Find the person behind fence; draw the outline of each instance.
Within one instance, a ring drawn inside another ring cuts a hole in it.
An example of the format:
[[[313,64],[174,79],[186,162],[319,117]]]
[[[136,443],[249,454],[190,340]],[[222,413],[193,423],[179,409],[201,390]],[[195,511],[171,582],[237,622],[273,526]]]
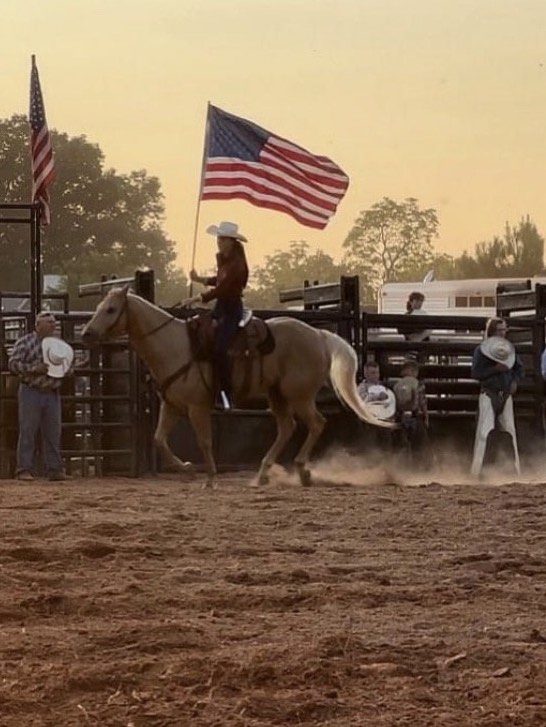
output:
[[[425,386],[418,378],[419,374],[419,364],[413,360],[408,360],[403,363],[400,373],[401,377],[393,387],[396,403],[396,419],[400,425],[405,444],[408,448],[411,456],[415,464],[423,464],[423,456],[428,440],[427,432],[429,423],[429,419]]]
[[[248,282],[249,271],[242,242],[246,242],[246,237],[239,233],[237,224],[225,221],[207,228],[207,233],[217,236],[218,251],[217,258],[217,275],[210,277],[199,276],[194,269],[190,273],[191,280],[211,287],[211,289],[197,296],[184,301],[183,306],[199,302],[207,303],[216,300],[213,315],[217,322],[215,335],[214,356],[218,386],[217,407],[226,410],[231,409],[231,375],[228,349],[243,317],[242,293]]]
[[[472,369],[472,377],[478,380],[481,385],[479,399],[478,415],[471,472],[475,477],[481,473],[489,434],[497,426],[510,435],[513,447],[515,470],[520,474],[520,463],[514,418],[513,395],[516,391],[518,383],[524,377],[524,369],[512,343],[507,338],[507,323],[501,318],[492,318],[487,322],[484,341],[474,350]]]
[[[412,316],[426,315],[426,312],[423,308],[423,304],[425,300],[425,295],[418,291],[414,291],[410,295],[406,304],[406,315],[414,315]],[[406,329],[404,334],[407,341],[417,342],[426,341],[430,340],[430,331],[419,328],[415,328],[415,330]]]
[[[63,376],[72,372],[73,351],[70,346],[54,336],[56,320],[53,314],[48,311],[37,314],[35,331],[19,338],[14,345],[8,364],[10,371],[19,377],[18,406],[19,431],[17,450],[17,479],[24,481],[33,481],[36,470],[35,455],[37,438],[40,434],[46,475],[50,480],[61,481],[66,479],[61,452],[61,405],[60,388]]]

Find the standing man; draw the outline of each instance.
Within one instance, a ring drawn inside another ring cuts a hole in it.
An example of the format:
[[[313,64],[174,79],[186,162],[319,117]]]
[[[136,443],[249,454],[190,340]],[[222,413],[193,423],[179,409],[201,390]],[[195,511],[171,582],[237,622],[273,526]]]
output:
[[[56,320],[51,312],[41,312],[36,318],[35,331],[18,339],[9,358],[9,368],[12,373],[18,375],[20,381],[18,400],[19,434],[17,452],[17,479],[24,481],[33,481],[35,466],[34,457],[37,433],[41,435],[46,473],[50,481],[61,481],[66,479],[60,451],[61,433],[61,400],[59,390],[63,379],[55,371],[55,377],[47,374],[53,369],[44,362],[43,340],[54,335]],[[69,371],[72,359],[65,368],[65,373]],[[72,349],[62,342],[67,349]]]
[[[474,350],[471,376],[480,382],[479,408],[473,459],[471,470],[472,475],[477,476],[481,473],[489,433],[498,425],[512,437],[515,469],[519,476],[520,464],[514,418],[513,395],[516,391],[518,383],[524,376],[524,370],[521,362],[517,356],[513,345],[507,338],[507,323],[501,318],[492,318],[487,322],[484,341]]]

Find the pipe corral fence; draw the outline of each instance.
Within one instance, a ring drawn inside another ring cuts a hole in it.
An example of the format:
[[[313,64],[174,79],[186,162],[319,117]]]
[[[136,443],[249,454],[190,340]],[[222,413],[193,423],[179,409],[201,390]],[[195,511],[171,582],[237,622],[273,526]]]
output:
[[[154,419],[156,398],[138,358],[129,348],[127,340],[111,341],[89,350],[81,343],[80,332],[93,313],[64,311],[55,313],[60,329],[60,334],[75,350],[75,374],[65,379],[61,387],[62,407],[62,453],[68,473],[80,476],[124,475],[135,476],[155,470],[155,459],[150,434],[150,421]],[[0,386],[0,476],[9,477],[14,473],[17,437],[17,398],[18,380],[8,370],[9,353],[17,338],[32,330],[33,318],[29,312],[7,311],[0,310],[0,339],[1,361]],[[113,285],[128,283],[137,294],[154,299],[148,292],[153,289],[153,271],[138,271],[133,278],[101,280],[98,294],[103,293]],[[89,286],[84,286],[83,295],[91,295]],[[26,293],[15,293],[16,297],[24,297]]]
[[[486,320],[472,316],[430,316],[384,315],[361,312],[358,277],[344,276],[336,284],[305,284],[299,289],[279,292],[280,303],[298,303],[300,309],[258,310],[253,313],[266,320],[279,315],[295,317],[309,324],[335,331],[351,344],[358,356],[360,372],[367,359],[379,362],[382,380],[391,385],[399,377],[401,364],[408,353],[418,357],[431,417],[431,438],[472,440],[480,385],[470,377],[471,354],[481,339]],[[124,340],[108,343],[87,352],[79,339],[79,332],[92,313],[70,313],[67,303],[57,315],[63,338],[73,345],[78,356],[88,355],[90,359],[63,383],[63,453],[68,471],[79,476],[126,475],[136,476],[163,470],[152,443],[157,417],[158,399],[146,370]],[[525,366],[526,376],[514,400],[518,427],[526,433],[522,438],[522,450],[544,442],[544,385],[540,371],[540,359],[544,346],[544,322],[546,314],[546,286],[538,285],[532,291],[528,280],[504,290],[500,285],[497,294],[497,312],[508,319],[510,337]],[[260,409],[213,414],[213,429],[216,455],[221,469],[245,468],[257,464],[275,434],[275,425],[265,405]],[[32,316],[28,313],[0,311],[1,376],[0,387],[0,476],[7,477],[13,474],[17,433],[17,380],[7,372],[7,355],[16,338],[31,329]],[[329,420],[317,450],[317,454],[335,443],[351,447],[365,447],[367,428],[340,405],[329,388],[319,393],[319,407]],[[131,278],[106,278],[99,282],[80,286],[80,296],[94,296],[95,302],[113,286],[128,283],[136,293],[154,302],[154,271],[139,271]],[[199,464],[202,457],[188,422],[183,418],[171,436],[171,445],[177,456]],[[429,341],[407,341],[404,333],[427,330]],[[181,319],[195,313],[176,308],[167,310]],[[297,435],[285,456],[291,456],[299,444]]]

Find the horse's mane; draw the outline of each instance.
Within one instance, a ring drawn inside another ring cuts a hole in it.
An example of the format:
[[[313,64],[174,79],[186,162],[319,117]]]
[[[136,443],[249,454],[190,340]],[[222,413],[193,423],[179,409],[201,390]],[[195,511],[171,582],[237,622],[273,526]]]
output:
[[[127,293],[127,298],[143,303],[148,307],[156,310],[161,313],[165,315],[173,315],[166,310],[146,299],[129,290]],[[112,290],[122,290],[122,288],[116,288]]]

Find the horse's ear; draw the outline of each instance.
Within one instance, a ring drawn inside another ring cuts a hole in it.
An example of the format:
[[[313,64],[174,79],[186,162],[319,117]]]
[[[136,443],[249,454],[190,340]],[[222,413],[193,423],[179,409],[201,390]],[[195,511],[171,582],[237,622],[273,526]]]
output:
[[[122,287],[122,293],[125,297],[129,291],[130,287],[130,286],[129,282]]]

